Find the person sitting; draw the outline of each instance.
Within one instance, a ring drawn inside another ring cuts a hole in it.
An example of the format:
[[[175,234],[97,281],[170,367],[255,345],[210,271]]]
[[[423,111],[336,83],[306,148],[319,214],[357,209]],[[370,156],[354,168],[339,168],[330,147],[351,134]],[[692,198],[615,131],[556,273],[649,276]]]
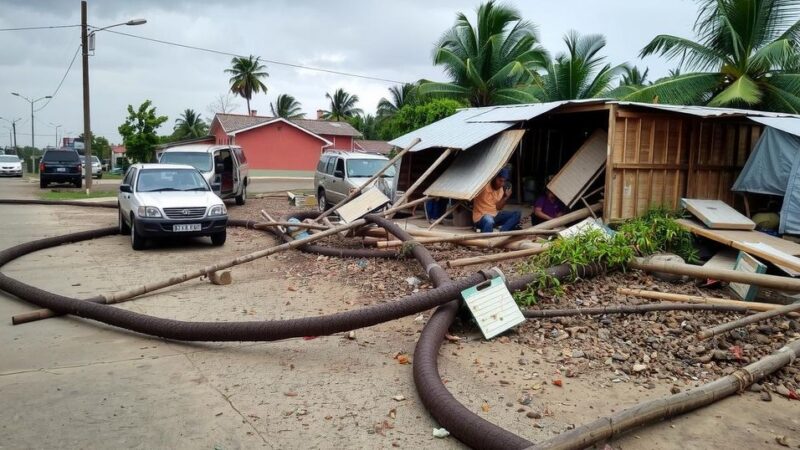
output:
[[[531,218],[532,222],[534,225],[560,217],[564,215],[566,211],[566,207],[553,193],[550,189],[546,189],[545,194],[542,195],[535,201]]]
[[[505,184],[509,176],[509,170],[503,169],[493,180],[484,187],[473,201],[473,213],[472,218],[475,228],[482,233],[489,233],[493,232],[495,226],[499,226],[501,231],[509,231],[518,227],[520,222],[521,216],[520,211],[502,211],[511,195],[512,191],[510,187],[506,189]]]

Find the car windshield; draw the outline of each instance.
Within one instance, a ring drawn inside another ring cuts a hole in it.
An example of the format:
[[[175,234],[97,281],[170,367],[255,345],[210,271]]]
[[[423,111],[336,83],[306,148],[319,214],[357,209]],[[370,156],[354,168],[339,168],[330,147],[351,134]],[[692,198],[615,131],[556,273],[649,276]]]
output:
[[[200,152],[169,152],[169,151],[162,154],[160,161],[161,163],[178,164],[183,164],[192,166],[202,172],[209,172],[212,168],[212,159],[210,153]]]
[[[19,158],[17,156],[11,155],[0,155],[0,162],[5,163],[13,163],[20,162]]]
[[[100,162],[97,156],[92,156],[91,158],[93,163],[100,163]]]
[[[347,173],[348,177],[371,177],[381,170],[387,164],[387,160],[381,159],[349,159],[347,162]],[[389,178],[394,177],[396,171],[394,165],[382,174],[382,177]]]
[[[46,151],[43,157],[43,162],[51,162],[66,163],[79,162],[79,156],[77,152],[71,151]]]
[[[165,169],[144,169],[139,172],[136,191],[141,192],[185,191],[208,191],[209,188],[204,178],[196,170],[190,169]]]

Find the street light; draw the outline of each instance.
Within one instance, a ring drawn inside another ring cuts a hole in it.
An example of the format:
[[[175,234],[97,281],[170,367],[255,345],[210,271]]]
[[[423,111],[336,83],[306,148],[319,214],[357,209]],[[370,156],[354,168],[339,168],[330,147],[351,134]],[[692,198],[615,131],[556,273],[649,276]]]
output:
[[[15,153],[18,153],[17,143],[16,138],[16,122],[20,121],[22,119],[20,118],[19,118],[11,120],[1,117],[0,116],[0,120],[4,120],[8,122],[12,125],[13,135],[13,147],[15,151]]]
[[[92,184],[91,144],[92,140],[90,114],[89,75],[89,66],[88,59],[89,55],[88,40],[89,36],[87,20],[87,4],[86,0],[81,0],[81,37],[82,59],[83,85],[83,102],[84,136],[85,174],[86,190],[88,194],[91,190]],[[136,18],[129,21],[95,29],[91,34],[114,27],[123,25],[132,26],[141,25],[147,22],[145,19]]]
[[[31,111],[31,147],[35,147],[34,122],[34,104],[39,101],[46,99],[51,99],[53,96],[46,96],[35,99],[31,99],[16,92],[12,92],[11,94],[18,97],[22,98],[30,103]]]
[[[55,143],[55,148],[59,148],[58,129],[58,128],[62,127],[62,125],[58,125],[51,122],[49,122],[49,125],[53,126],[55,129],[55,139],[56,145]]]

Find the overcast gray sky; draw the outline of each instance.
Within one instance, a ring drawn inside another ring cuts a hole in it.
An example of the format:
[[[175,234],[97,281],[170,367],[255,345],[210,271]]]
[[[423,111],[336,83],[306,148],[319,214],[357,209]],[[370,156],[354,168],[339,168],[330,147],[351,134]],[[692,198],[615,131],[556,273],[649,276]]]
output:
[[[472,17],[479,2],[404,0],[347,1],[149,0],[89,0],[89,24],[100,27],[141,17],[149,22],[143,26],[115,28],[119,31],[239,54],[252,54],[268,59],[410,82],[422,78],[445,80],[441,70],[430,63],[434,42],[454,22],[456,11],[467,11]],[[223,73],[232,58],[105,33],[98,34],[95,55],[90,57],[91,98],[93,131],[119,143],[117,128],[124,120],[127,106],[151,99],[159,112],[170,119],[158,132],[170,133],[176,117],[188,107],[209,118],[208,105],[228,88],[228,76]],[[654,58],[638,62],[637,53],[654,35],[664,33],[690,36],[697,9],[693,0],[559,0],[509,1],[539,28],[542,43],[552,54],[563,50],[562,36],[572,28],[584,34],[603,33],[609,41],[604,53],[613,64],[627,62],[651,67],[651,77],[663,76],[674,64]],[[50,30],[0,32],[0,118],[24,118],[18,125],[18,145],[30,144],[30,104],[9,94],[15,91],[32,98],[53,94],[80,42],[79,27]],[[259,94],[250,102],[259,114],[269,114],[269,102],[282,92],[296,96],[309,118],[326,106],[325,93],[340,87],[360,97],[360,107],[372,113],[379,99],[388,95],[388,83],[268,64],[267,95]],[[80,60],[78,56],[58,95],[36,115],[36,145],[55,143],[53,123],[63,125],[58,133],[76,137],[82,130]],[[0,0],[0,28],[76,24],[81,21],[79,0]],[[0,120],[0,145],[8,144],[8,123]],[[239,113],[245,113],[245,101],[237,99]]]

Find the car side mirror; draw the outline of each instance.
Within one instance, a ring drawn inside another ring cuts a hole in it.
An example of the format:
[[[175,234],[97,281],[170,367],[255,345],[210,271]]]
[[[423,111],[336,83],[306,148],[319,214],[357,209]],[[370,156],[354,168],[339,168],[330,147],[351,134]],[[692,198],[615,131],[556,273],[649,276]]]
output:
[[[334,173],[334,177],[339,178],[344,178],[344,172],[341,170],[335,170]]]
[[[212,183],[211,186],[212,191],[219,192],[221,192],[221,184],[219,183]]]
[[[121,192],[132,193],[132,190],[131,185],[127,184],[121,184],[119,187],[119,191]]]
[[[215,171],[218,173],[220,173],[224,172],[224,164],[222,163],[217,163],[215,166]]]

